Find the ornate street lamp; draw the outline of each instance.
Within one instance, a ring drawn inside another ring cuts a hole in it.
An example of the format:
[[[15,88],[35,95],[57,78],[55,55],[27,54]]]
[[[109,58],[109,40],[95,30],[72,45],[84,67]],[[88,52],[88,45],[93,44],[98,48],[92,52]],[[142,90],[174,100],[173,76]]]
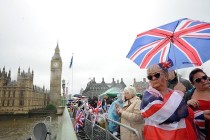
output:
[[[65,80],[63,78],[62,82],[63,94],[63,100],[62,98],[63,102],[62,100],[62,105],[65,106],[66,99],[65,94]]]
[[[62,82],[63,94],[64,97],[65,95],[65,80],[63,78]]]

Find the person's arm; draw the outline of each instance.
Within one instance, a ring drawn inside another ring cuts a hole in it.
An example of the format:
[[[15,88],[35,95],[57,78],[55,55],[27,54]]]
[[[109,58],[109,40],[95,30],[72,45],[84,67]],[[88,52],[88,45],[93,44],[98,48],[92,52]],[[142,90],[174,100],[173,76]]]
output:
[[[183,85],[185,84],[183,84],[179,82],[179,84],[178,82],[174,88],[174,90],[178,90],[184,93],[186,92],[186,87]]]
[[[175,91],[171,94],[166,94],[163,99],[159,97],[153,96],[155,95],[148,93],[150,92],[145,92],[143,98],[141,106],[141,113],[143,117],[149,119],[158,124],[176,122],[174,121],[178,121],[182,118],[186,117],[188,114],[188,109],[183,99],[183,94],[182,92],[182,96],[179,92]]]
[[[140,107],[139,109],[141,102],[139,99],[138,101],[134,102],[135,106],[134,104],[133,112],[129,112],[125,110],[124,112],[122,109],[121,113],[121,117],[124,118],[129,121],[138,121],[142,119],[142,116],[140,114]]]
[[[210,110],[204,110],[204,117],[205,119],[210,120]]]

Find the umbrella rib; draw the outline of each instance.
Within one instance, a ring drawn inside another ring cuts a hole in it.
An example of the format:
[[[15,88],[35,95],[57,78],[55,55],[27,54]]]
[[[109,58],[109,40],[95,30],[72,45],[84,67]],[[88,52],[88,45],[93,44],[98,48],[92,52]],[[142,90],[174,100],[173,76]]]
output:
[[[143,58],[142,63],[140,66],[140,68],[145,68],[149,61],[151,61],[151,60],[153,57],[153,55],[154,57],[156,53],[162,49],[165,45],[166,43],[167,45],[168,39],[169,38],[165,38],[164,40],[160,42],[161,43],[152,49],[150,51],[147,55]]]
[[[184,29],[176,32],[175,35],[176,37],[177,35],[177,37],[188,33],[195,32],[202,29],[210,28],[210,25],[208,24],[202,24],[198,25]]]
[[[173,31],[171,38],[172,44],[174,41],[175,31],[178,26],[180,23],[180,21],[178,21]]]
[[[183,48],[185,48],[184,52],[188,54],[187,56],[189,56],[189,52],[193,57],[188,58],[193,62],[193,63],[198,62],[195,64],[200,65],[202,64],[202,61],[197,53],[197,51],[182,39],[181,38],[177,38],[175,42],[173,43],[179,48],[181,49],[179,50],[183,50]]]
[[[160,38],[153,42],[145,46],[141,46],[140,48],[136,49],[134,49],[134,51],[128,53],[127,56],[127,58],[130,54],[131,55],[130,58],[132,60],[134,60],[139,53],[145,49],[162,40],[164,38],[161,38],[160,37],[160,36],[165,38],[168,39],[170,39],[172,33],[165,30],[157,29],[153,29],[151,30],[137,35],[136,41],[137,40],[142,36],[146,35],[150,35],[151,37],[151,35],[156,36]]]
[[[150,33],[150,35],[155,35],[159,37],[161,36],[162,37],[170,37],[173,33],[174,32],[170,32],[162,29],[157,28],[155,29],[154,29],[147,33]]]
[[[138,54],[142,52],[140,51],[145,51],[143,50],[148,49],[153,45],[157,43],[157,42],[158,41],[154,42],[151,44],[145,45],[147,46],[143,46],[136,51],[135,52],[130,58],[131,60],[135,59]]]

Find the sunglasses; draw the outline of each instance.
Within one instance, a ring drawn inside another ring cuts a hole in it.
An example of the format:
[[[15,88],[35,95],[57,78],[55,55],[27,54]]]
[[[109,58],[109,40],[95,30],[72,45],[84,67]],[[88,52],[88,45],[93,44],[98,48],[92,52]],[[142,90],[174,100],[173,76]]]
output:
[[[157,80],[160,76],[162,74],[160,73],[156,73],[153,75],[149,75],[147,76],[148,80],[152,80],[154,76]]]
[[[205,75],[200,78],[198,78],[194,80],[196,83],[200,83],[202,79],[205,80],[207,80],[208,76],[207,78],[207,75]]]

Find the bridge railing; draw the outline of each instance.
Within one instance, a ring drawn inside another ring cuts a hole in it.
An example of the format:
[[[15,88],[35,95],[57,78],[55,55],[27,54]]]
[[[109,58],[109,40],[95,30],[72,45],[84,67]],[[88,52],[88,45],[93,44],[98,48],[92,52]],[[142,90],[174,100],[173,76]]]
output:
[[[89,139],[94,140],[120,140],[119,138],[114,135],[108,130],[108,126],[105,125],[106,124],[105,122],[105,118],[101,116],[98,116],[99,118],[104,119],[104,125],[105,126],[101,126],[101,124],[99,124],[95,123],[88,119],[87,118],[85,119],[84,130]],[[92,118],[93,114],[92,114],[88,114],[91,115]]]
[[[98,114],[98,118],[102,118],[100,119],[105,121],[104,122],[103,126],[99,123],[100,124],[95,123],[92,121],[94,118],[94,114],[90,113],[91,112],[85,111],[83,109],[83,113],[85,117],[84,125],[83,128],[88,139],[93,140],[120,140],[120,139],[111,133],[108,128],[108,125],[110,121],[117,124],[118,125],[123,127],[127,129],[129,130],[127,131],[131,131],[135,133],[139,140],[143,140],[142,132],[141,134],[140,132],[135,129],[131,127],[121,123],[113,120],[107,117],[107,115]],[[81,108],[75,108],[74,112],[76,112],[76,111]],[[71,112],[71,117],[75,116],[72,114],[73,112]],[[81,109],[82,107],[83,107],[82,105]]]
[[[57,135],[56,140],[77,140],[77,136],[76,136],[72,122],[70,117],[69,112],[66,106],[65,108],[59,122],[60,123],[59,126]]]
[[[84,127],[84,131],[85,131],[87,136],[92,140],[120,140],[120,139],[111,133],[108,128],[108,124],[111,120],[114,123],[127,129],[130,131],[134,132],[137,136],[139,140],[143,140],[142,134],[140,133],[135,129],[129,126],[125,125],[121,123],[108,118],[108,117],[98,115],[100,116],[97,116],[103,119],[105,124],[105,128],[101,127],[101,126],[94,123],[90,120],[86,118],[85,121]],[[94,115],[89,113],[89,115],[93,116]],[[88,115],[87,113],[86,115]]]

